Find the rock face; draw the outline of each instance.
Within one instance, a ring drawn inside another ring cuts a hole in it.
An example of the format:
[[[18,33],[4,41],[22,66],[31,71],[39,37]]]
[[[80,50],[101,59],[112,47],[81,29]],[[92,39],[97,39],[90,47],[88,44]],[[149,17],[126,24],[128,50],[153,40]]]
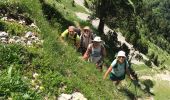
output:
[[[61,94],[58,98],[58,100],[87,100],[87,98],[85,98],[80,92],[76,92],[72,94]]]

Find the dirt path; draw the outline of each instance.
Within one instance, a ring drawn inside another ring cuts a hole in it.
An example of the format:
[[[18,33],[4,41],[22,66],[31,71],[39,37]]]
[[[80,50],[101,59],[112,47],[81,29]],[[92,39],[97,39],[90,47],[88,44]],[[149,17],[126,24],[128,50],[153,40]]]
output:
[[[74,0],[75,2],[76,3],[81,6],[88,12],[90,13],[90,12],[84,5],[84,0]]]
[[[158,81],[166,81],[170,83],[170,73],[167,69],[166,71],[164,71],[160,73],[153,75],[143,75],[138,78],[143,79],[145,79],[143,80],[148,79]]]

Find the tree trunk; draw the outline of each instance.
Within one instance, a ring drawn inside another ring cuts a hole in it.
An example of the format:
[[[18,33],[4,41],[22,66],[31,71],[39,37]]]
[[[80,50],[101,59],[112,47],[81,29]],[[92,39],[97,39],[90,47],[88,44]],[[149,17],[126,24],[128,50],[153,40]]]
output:
[[[103,35],[104,31],[103,32],[104,28],[104,24],[105,22],[103,18],[100,18],[100,20],[98,28],[99,34],[100,36]]]

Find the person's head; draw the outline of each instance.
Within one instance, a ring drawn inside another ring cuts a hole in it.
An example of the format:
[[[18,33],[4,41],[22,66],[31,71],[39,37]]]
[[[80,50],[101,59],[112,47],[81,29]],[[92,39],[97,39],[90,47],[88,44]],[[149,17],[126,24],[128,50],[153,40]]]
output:
[[[74,29],[76,28],[73,26],[69,26],[68,29],[69,35],[73,36],[75,33]]]
[[[123,51],[119,51],[117,55],[118,62],[120,63],[124,63],[124,62],[126,58],[125,52]]]
[[[95,40],[92,40],[93,45],[96,47],[100,45],[102,41],[101,38],[102,37],[97,36],[93,39]]]
[[[85,37],[89,37],[91,32],[90,27],[86,26],[83,28],[83,32]]]

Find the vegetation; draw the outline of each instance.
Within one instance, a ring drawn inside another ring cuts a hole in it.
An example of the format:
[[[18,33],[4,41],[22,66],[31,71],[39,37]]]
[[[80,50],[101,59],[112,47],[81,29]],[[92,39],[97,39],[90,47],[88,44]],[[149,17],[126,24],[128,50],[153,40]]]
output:
[[[149,89],[154,88],[156,92],[153,93],[159,94],[159,88],[162,92],[165,87],[158,86],[157,82],[148,80],[138,80],[147,87],[145,90],[142,90],[140,86],[136,86],[135,84],[132,84],[130,80],[126,80],[124,89],[117,91],[113,84],[108,79],[104,81],[102,78],[103,73],[101,73],[95,69],[95,65],[88,63],[84,61],[80,58],[80,54],[75,51],[71,46],[62,44],[58,39],[60,33],[68,27],[68,25],[75,25],[79,22],[82,26],[81,27],[88,25],[92,27],[89,22],[84,22],[77,19],[74,12],[87,12],[81,7],[77,5],[71,0],[14,0],[0,0],[0,18],[8,17],[8,20],[0,20],[0,31],[4,31],[9,33],[9,36],[14,36],[12,35],[20,36],[29,31],[36,32],[44,41],[42,46],[25,46],[18,44],[6,44],[0,43],[0,99],[4,99],[23,100],[27,99],[34,100],[39,100],[46,99],[54,100],[62,93],[67,93],[80,92],[85,95],[86,98],[92,100],[111,100],[109,99],[121,100],[126,98],[131,99],[138,97],[145,97],[151,94]],[[109,22],[110,14],[106,18],[106,23],[113,28],[119,28],[124,34],[131,43],[142,52],[147,53],[150,57],[150,61],[154,62],[155,65],[170,65],[169,60],[169,56],[167,52],[165,52],[152,43],[152,38],[151,38],[145,34],[151,30],[146,28],[148,23],[144,22],[141,26],[139,25],[144,21],[139,17],[143,13],[139,13],[142,3],[132,0],[133,1],[128,0],[128,1],[113,2],[113,4],[118,4],[113,11],[116,11],[117,14],[110,17],[114,17]],[[108,45],[109,51],[108,49],[109,54],[107,61],[109,65],[112,59],[113,60],[115,52],[113,50],[117,51],[119,49],[112,47],[118,44],[118,40],[112,40],[117,37],[114,33],[109,33],[108,37],[105,36],[106,45]],[[137,65],[132,65],[133,68],[139,72],[138,75],[147,75],[154,74],[157,72],[150,73],[152,69],[144,65],[139,66]],[[19,24],[19,20],[24,20],[27,22],[24,24]],[[33,23],[37,24],[37,28],[29,27]],[[130,7],[127,13],[124,9],[129,8]],[[157,96],[155,97],[159,99],[163,96]],[[9,19],[14,19],[14,21],[9,22]],[[150,38],[150,41],[149,41],[144,38]],[[89,1],[85,2],[88,6]],[[150,65],[151,65],[151,62],[146,62]],[[165,38],[163,34],[161,38]],[[125,45],[124,49],[128,49]],[[105,9],[107,4],[105,4],[104,7]],[[110,7],[108,11],[111,11]],[[169,94],[165,94],[165,98],[166,96]],[[104,67],[104,72],[106,69]],[[158,52],[154,51],[158,50]]]

